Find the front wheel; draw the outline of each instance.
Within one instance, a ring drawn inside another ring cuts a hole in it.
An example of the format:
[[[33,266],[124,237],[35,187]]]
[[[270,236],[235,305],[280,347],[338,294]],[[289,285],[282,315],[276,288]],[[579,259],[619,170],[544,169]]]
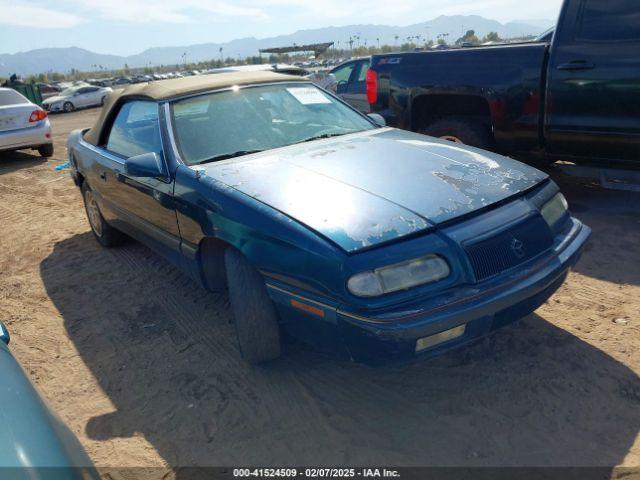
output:
[[[91,229],[97,241],[104,247],[112,247],[122,244],[126,237],[118,230],[109,225],[105,220],[100,211],[94,193],[85,181],[82,186],[82,190],[85,207]]]
[[[241,354],[244,360],[251,364],[259,364],[278,358],[281,353],[281,345],[278,318],[275,306],[268,295],[265,283],[261,275],[238,250],[228,247],[225,253],[225,264],[230,302],[232,309],[237,337]]]
[[[75,106],[70,102],[65,102],[63,105],[63,110],[68,113],[73,111],[75,110]]]
[[[450,141],[454,143],[464,144],[482,149],[491,150],[494,144],[492,133],[490,127],[482,122],[464,119],[452,118],[446,118],[435,121],[423,129],[420,133]]]

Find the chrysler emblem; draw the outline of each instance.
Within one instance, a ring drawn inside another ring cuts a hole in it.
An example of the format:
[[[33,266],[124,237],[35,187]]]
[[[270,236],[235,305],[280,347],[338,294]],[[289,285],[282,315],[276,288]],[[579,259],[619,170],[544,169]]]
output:
[[[515,256],[519,259],[523,258],[525,254],[524,247],[524,245],[522,241],[514,237],[510,243],[510,247]]]

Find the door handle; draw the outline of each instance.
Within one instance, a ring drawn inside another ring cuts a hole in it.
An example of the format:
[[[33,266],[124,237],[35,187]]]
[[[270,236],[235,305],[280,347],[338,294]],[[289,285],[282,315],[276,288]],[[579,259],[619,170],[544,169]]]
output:
[[[571,71],[584,70],[589,70],[595,68],[595,64],[588,62],[584,60],[575,60],[570,62],[558,65],[557,68],[559,70]]]

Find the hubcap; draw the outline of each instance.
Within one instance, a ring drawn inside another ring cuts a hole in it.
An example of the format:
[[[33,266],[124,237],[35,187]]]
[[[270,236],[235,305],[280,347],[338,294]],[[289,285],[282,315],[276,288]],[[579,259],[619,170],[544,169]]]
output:
[[[70,112],[72,109],[73,108],[71,104],[70,103],[66,103],[64,106],[64,110],[68,112]]]
[[[464,142],[459,138],[455,136],[451,135],[445,135],[440,137],[442,139],[450,141],[455,143],[464,144]]]
[[[94,196],[91,191],[87,190],[85,194],[85,201],[88,219],[91,226],[93,230],[98,237],[101,237],[103,233],[103,227],[101,215],[97,204]]]

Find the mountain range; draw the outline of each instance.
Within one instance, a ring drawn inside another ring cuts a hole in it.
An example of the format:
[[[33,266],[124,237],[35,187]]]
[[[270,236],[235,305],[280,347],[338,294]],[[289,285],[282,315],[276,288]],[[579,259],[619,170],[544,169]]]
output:
[[[170,46],[150,48],[138,54],[127,56],[112,55],[96,53],[77,47],[39,49],[11,54],[0,54],[0,76],[7,77],[12,74],[27,75],[48,72],[68,72],[72,69],[83,71],[97,70],[101,66],[107,69],[122,69],[125,64],[131,67],[137,67],[180,64],[185,53],[188,63],[220,58],[221,52],[224,57],[242,58],[258,54],[258,49],[334,41],[337,48],[349,48],[349,37],[360,39],[354,41],[353,46],[364,45],[391,45],[403,43],[409,37],[420,36],[421,41],[436,39],[438,35],[445,34],[448,41],[453,42],[468,30],[474,30],[480,38],[490,32],[497,32],[502,39],[538,34],[554,24],[549,20],[534,20],[503,23],[475,15],[463,15],[447,16],[443,15],[429,21],[406,26],[370,25],[353,25],[302,30],[290,34],[260,39],[252,37],[237,39],[223,43],[212,43],[184,46]]]

